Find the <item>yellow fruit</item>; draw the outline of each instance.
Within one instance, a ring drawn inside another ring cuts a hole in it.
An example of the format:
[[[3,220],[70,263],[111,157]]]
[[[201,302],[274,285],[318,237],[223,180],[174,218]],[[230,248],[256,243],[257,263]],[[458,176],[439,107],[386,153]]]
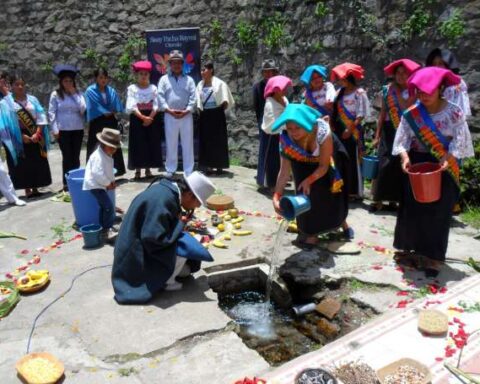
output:
[[[238,216],[238,210],[236,209],[231,209],[229,210],[228,211],[228,215],[229,215],[233,218],[237,218]]]
[[[246,230],[241,231],[237,230],[235,230],[234,232],[233,230],[233,235],[238,236],[244,236],[251,235],[252,233],[252,231]]]
[[[235,225],[234,223],[234,228],[238,230],[239,229],[243,228],[242,227],[240,223],[236,223]]]
[[[226,240],[230,241],[231,239],[231,235],[229,234],[227,234],[223,236],[223,239]]]
[[[296,233],[298,232],[298,228],[296,223],[292,222],[290,223],[289,223],[287,231],[292,233]]]
[[[223,224],[219,224],[217,227],[220,232],[224,232],[225,230],[225,225]]]
[[[221,248],[225,249],[229,247],[227,246],[221,241],[217,239],[212,242],[213,246],[218,247],[216,248]]]
[[[232,224],[236,224],[244,221],[244,217],[241,216],[237,218],[232,220],[232,222],[231,220]]]
[[[227,214],[224,218],[225,221],[230,221],[232,219],[231,215],[229,215]]]

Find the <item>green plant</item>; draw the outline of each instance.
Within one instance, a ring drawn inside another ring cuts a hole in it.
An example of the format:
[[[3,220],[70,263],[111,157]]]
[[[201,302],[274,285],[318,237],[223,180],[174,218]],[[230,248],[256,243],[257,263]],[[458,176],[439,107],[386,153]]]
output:
[[[51,60],[49,60],[40,66],[41,71],[47,73],[51,73],[53,69],[53,64]]]
[[[87,48],[84,52],[82,57],[89,61],[92,65],[96,67],[105,68],[107,67],[107,63],[105,57],[101,56],[95,49],[91,48]]]
[[[123,377],[127,377],[138,372],[137,371],[135,368],[131,367],[129,368],[122,368],[118,369],[118,371],[119,375]]]
[[[463,163],[461,169],[460,182],[461,200],[464,205],[468,207],[476,208],[480,207],[480,140],[476,140],[474,143],[474,150],[475,156],[467,159]]]
[[[220,50],[221,45],[225,42],[225,37],[223,33],[224,28],[218,19],[213,19],[210,24],[207,28],[207,33],[209,45],[209,56],[214,58],[217,57]]]
[[[406,12],[411,14],[409,18],[407,18],[401,28],[401,37],[404,42],[408,41],[412,39],[415,35],[420,37],[424,36],[427,32],[428,28],[432,26],[434,17],[432,13],[431,6],[435,4],[437,0],[414,0],[413,3],[413,7],[410,11],[406,9]]]
[[[5,53],[8,49],[8,44],[3,42],[0,42],[0,53]]]
[[[136,37],[129,37],[124,47],[122,55],[118,58],[118,64],[119,70],[117,75],[118,79],[125,82],[131,80],[132,78],[130,67],[132,63],[136,58],[140,56],[146,45],[145,39]]]
[[[473,207],[467,206],[463,213],[460,216],[463,221],[469,225],[477,229],[480,229],[480,207]]]
[[[329,12],[329,9],[327,5],[325,0],[318,0],[318,1],[315,7],[315,15],[318,17],[322,17],[326,16]]]
[[[312,52],[320,52],[324,50],[323,42],[319,41],[320,42],[316,42],[310,45],[310,47],[309,47]]]
[[[243,60],[237,53],[235,49],[233,48],[229,48],[227,51],[227,55],[231,61],[234,65],[238,65],[242,64]]]
[[[440,35],[445,38],[448,42],[450,46],[455,46],[458,41],[465,33],[465,22],[462,17],[462,12],[455,8],[449,18],[441,22],[439,26]]]
[[[230,160],[230,165],[233,166],[241,166],[242,164],[242,163],[241,159],[235,157],[231,157]]]
[[[67,225],[65,221],[65,219],[62,219],[61,223],[51,227],[52,232],[53,230],[53,234],[52,238],[55,239],[62,241],[66,241],[66,235],[73,230],[72,226]]]
[[[251,22],[245,20],[241,20],[237,22],[235,29],[237,37],[240,44],[242,48],[251,48],[257,46],[259,36],[255,25]]]
[[[272,17],[265,18],[263,22],[263,26],[264,34],[263,41],[266,47],[272,51],[276,51],[280,48],[285,47],[292,41],[292,37],[287,30],[287,18],[277,11]]]

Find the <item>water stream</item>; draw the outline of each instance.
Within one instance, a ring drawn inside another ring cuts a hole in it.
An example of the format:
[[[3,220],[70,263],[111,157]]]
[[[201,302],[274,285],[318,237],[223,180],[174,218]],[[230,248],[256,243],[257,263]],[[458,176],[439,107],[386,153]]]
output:
[[[270,264],[269,272],[266,284],[265,302],[269,304],[270,300],[273,280],[276,276],[279,260],[278,260],[283,238],[286,232],[288,225],[288,223],[285,219],[280,222],[279,228],[276,235],[272,254]]]

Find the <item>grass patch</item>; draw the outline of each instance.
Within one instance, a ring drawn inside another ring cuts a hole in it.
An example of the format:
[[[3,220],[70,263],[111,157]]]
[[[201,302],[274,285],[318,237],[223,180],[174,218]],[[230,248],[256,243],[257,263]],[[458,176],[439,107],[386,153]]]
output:
[[[379,289],[379,288],[376,284],[370,283],[366,283],[356,279],[353,279],[348,281],[347,286],[349,291],[353,293],[354,292],[361,290],[367,290],[374,291]]]
[[[460,215],[461,219],[467,224],[477,229],[480,229],[480,207],[467,207],[465,211]]]
[[[230,166],[242,166],[242,162],[241,159],[235,157],[231,157],[230,160]]]
[[[127,377],[133,374],[137,373],[137,371],[135,368],[131,367],[129,368],[122,368],[118,369],[118,371],[119,375],[123,377]]]

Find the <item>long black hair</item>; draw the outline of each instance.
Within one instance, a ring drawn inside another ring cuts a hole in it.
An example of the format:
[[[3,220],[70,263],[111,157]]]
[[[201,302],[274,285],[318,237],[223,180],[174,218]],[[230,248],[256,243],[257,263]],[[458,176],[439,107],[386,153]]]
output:
[[[94,70],[93,75],[95,79],[99,76],[102,75],[108,78],[108,72],[105,68],[101,67]]]
[[[460,67],[458,61],[455,55],[450,50],[446,49],[436,48],[430,52],[426,59],[426,67],[433,66],[433,62],[436,57],[440,57],[444,63],[446,67],[454,73],[459,75]]]
[[[71,79],[73,82],[74,87],[76,88],[75,73],[70,71],[64,71],[59,74],[59,86],[56,90],[57,95],[63,100],[65,96],[65,91],[62,84],[63,79],[67,78],[67,77]]]

